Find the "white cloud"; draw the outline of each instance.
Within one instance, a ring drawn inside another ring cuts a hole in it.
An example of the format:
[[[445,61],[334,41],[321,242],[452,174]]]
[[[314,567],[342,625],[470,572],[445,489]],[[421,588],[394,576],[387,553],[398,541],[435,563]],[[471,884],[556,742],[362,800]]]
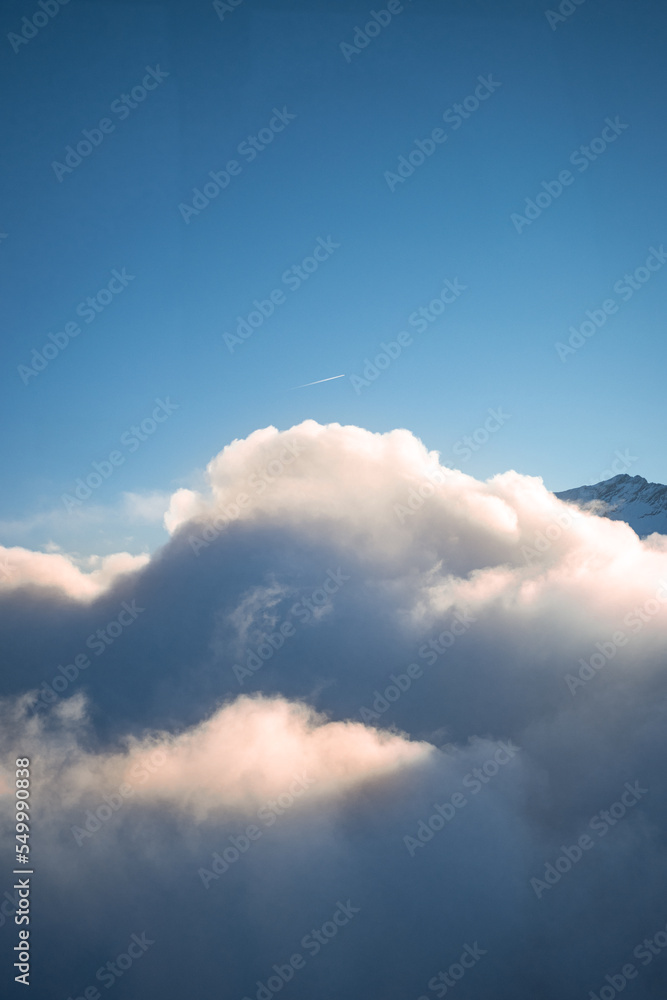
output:
[[[146,565],[151,558],[147,555],[134,556],[124,552],[104,557],[94,556],[81,559],[75,556],[52,552],[35,552],[19,547],[6,548],[0,545],[0,590],[9,591],[28,586],[35,586],[58,589],[68,596],[81,601],[90,601],[107,591],[124,574],[134,572]]]
[[[642,542],[630,528],[563,504],[539,480],[510,471],[484,482],[438,465],[438,458],[405,429],[386,434],[308,421],[283,433],[267,428],[225,448],[207,467],[208,487],[174,493],[166,517],[174,535],[155,557],[88,558],[5,548],[0,600],[28,581],[77,598],[66,605],[49,592],[13,595],[0,626],[12,651],[31,645],[10,676],[19,700],[0,704],[8,767],[17,746],[34,760],[34,799],[42,830],[50,823],[49,849],[39,854],[41,883],[82,887],[76,899],[54,889],[49,932],[60,926],[62,907],[93,926],[94,907],[83,888],[108,872],[103,895],[124,918],[128,883],[168,941],[174,914],[185,913],[194,940],[214,912],[216,934],[259,957],[258,980],[283,953],[272,934],[275,899],[290,900],[287,939],[299,942],[325,891],[367,894],[371,930],[358,946],[381,978],[383,996],[412,996],[439,966],[443,941],[480,940],[489,951],[488,975],[475,994],[509,996],[570,996],[599,979],[662,913],[658,886],[667,861],[656,829],[663,827],[667,624],[667,539],[655,535]],[[301,771],[314,780],[302,804],[232,863],[204,923],[191,922],[198,868],[229,848],[265,801],[283,794]],[[529,883],[623,793],[626,781],[649,789],[626,817],[540,901]],[[48,710],[27,693],[64,674],[55,690],[75,695]],[[342,982],[358,982],[355,949],[335,956]],[[132,629],[111,628],[125,599],[143,609]],[[562,956],[584,938],[588,944],[576,982]],[[499,739],[522,748],[499,771],[494,762]],[[129,501],[138,516],[155,517],[164,500]],[[457,792],[467,800],[449,826],[438,825]],[[249,664],[241,690],[262,693],[241,697],[234,664]],[[424,843],[409,853],[402,838],[422,831]],[[136,787],[126,807],[117,792],[123,781]],[[587,679],[573,691],[565,676],[578,676],[583,660]],[[250,995],[246,980],[234,979],[234,995]],[[71,829],[87,824],[86,837],[75,842]],[[453,745],[445,756],[423,742]],[[165,910],[156,872],[173,905]],[[323,582],[340,576],[340,584],[325,594]],[[108,917],[109,936],[126,931]],[[462,611],[471,625],[453,633]],[[428,962],[420,961],[425,939],[431,941]],[[517,993],[517,969],[528,985]],[[358,984],[367,996],[377,985]]]
[[[284,791],[299,775],[306,776],[316,798],[334,798],[356,784],[419,763],[434,753],[430,744],[413,742],[400,735],[368,728],[357,722],[333,722],[307,705],[280,698],[241,697],[216,711],[211,717],[176,736],[161,732],[142,739],[128,738],[126,752],[99,754],[84,751],[76,735],[87,731],[84,700],[80,694],[55,706],[52,713],[65,727],[54,731],[33,719],[24,732],[23,751],[33,759],[32,792],[70,806],[92,795],[98,798],[124,784],[136,785],[135,774],[147,776],[137,787],[136,800],[146,804],[164,802],[199,819],[220,810],[251,814],[261,802]],[[12,709],[16,720],[28,722],[26,699]]]

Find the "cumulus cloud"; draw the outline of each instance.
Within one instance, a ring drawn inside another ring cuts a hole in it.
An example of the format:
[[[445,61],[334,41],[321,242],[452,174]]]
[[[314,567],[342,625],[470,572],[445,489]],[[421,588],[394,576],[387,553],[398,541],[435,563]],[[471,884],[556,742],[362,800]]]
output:
[[[82,558],[58,552],[37,552],[19,547],[0,547],[0,588],[7,591],[32,586],[44,588],[54,588],[67,596],[80,601],[89,601],[110,589],[122,575],[133,572],[146,565],[151,557],[147,555],[134,555],[124,552],[103,557],[95,556]]]
[[[30,699],[25,697],[4,711],[25,722],[23,751],[34,759],[33,788],[37,797],[57,797],[66,807],[91,796],[99,798],[123,784],[131,784],[136,773],[145,775],[135,801],[167,803],[201,820],[217,810],[251,813],[266,799],[282,794],[298,776],[305,776],[316,797],[334,797],[364,780],[413,765],[434,751],[429,744],[411,742],[397,734],[370,729],[357,722],[332,722],[309,706],[284,699],[240,696],[197,725],[175,736],[161,731],[139,739],[131,737],[122,753],[88,753],[79,738],[89,727],[81,694],[60,702],[51,713],[62,724],[55,729],[35,715],[28,724]]]
[[[163,943],[158,976],[146,988],[171,998],[189,990],[215,996],[223,979],[233,996],[254,998],[274,965],[299,949],[303,934],[328,919],[342,893],[362,909],[358,919],[289,985],[290,995],[308,997],[329,981],[334,995],[433,996],[427,982],[477,939],[488,955],[469,974],[470,995],[495,998],[584,996],[596,992],[642,939],[667,923],[658,887],[665,872],[664,756],[667,746],[664,649],[667,639],[667,539],[657,535],[642,541],[629,527],[560,501],[537,479],[509,471],[483,483],[447,467],[406,429],[384,434],[308,421],[284,432],[268,427],[226,447],[207,467],[205,488],[175,492],[164,520],[172,538],[148,560],[122,556],[86,566],[60,554],[5,550],[16,568],[0,588],[0,635],[16,666],[5,680],[3,719],[7,747],[34,748],[43,830],[42,879],[55,901],[44,916],[52,951],[63,948],[62,912],[96,956],[127,931],[123,893],[135,894]],[[256,816],[261,804],[284,792],[301,770],[313,775],[312,793],[266,828]],[[82,887],[63,905],[64,875],[75,870],[93,881],[108,910],[99,928],[86,921],[96,907]],[[657,958],[633,985],[635,997],[653,1000],[664,993]],[[138,768],[144,777],[125,806],[104,805]],[[65,963],[57,975],[64,994],[85,988]],[[587,833],[593,845],[575,861],[557,860]],[[182,974],[182,954],[195,945],[206,958]],[[261,832],[255,844],[245,832],[252,821]],[[201,867],[212,873],[205,889],[196,873]],[[95,826],[77,841],[70,832]],[[627,785],[639,789],[630,807]],[[128,604],[136,617],[118,617]]]

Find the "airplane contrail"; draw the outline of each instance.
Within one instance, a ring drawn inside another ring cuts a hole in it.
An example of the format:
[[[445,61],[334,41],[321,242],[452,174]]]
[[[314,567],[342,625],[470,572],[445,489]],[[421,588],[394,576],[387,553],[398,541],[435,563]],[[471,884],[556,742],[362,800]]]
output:
[[[344,375],[345,374],[331,377],[324,379],[318,380],[295,387],[292,388],[301,388],[324,382],[341,378],[346,376]]]

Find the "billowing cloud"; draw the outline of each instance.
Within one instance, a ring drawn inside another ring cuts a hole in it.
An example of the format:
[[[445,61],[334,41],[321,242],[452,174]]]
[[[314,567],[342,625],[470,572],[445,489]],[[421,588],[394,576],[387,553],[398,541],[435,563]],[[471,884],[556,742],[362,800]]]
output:
[[[88,724],[81,695],[58,703],[52,713],[63,726],[46,726],[37,715],[28,724],[30,699],[24,698],[4,711],[14,715],[14,723],[24,719],[23,751],[36,761],[32,777],[34,793],[40,798],[56,796],[66,806],[112,792],[142,776],[136,800],[146,803],[164,802],[199,819],[216,812],[252,813],[265,800],[282,794],[295,782],[300,789],[314,787],[313,796],[331,798],[365,780],[413,765],[434,751],[430,744],[409,742],[399,735],[366,727],[358,722],[331,722],[307,705],[283,699],[241,696],[198,725],[179,734],[154,733],[141,739],[130,738],[123,752],[95,754],[85,750],[75,734],[85,732]],[[57,767],[58,781],[52,776]]]
[[[5,775],[9,781],[14,748],[35,749],[35,820],[41,825],[42,935],[52,954],[65,953],[65,925],[97,959],[84,971],[56,962],[57,987],[77,997],[138,926],[129,926],[124,896],[141,900],[141,918],[154,934],[160,971],[127,973],[126,995],[199,993],[266,1000],[269,979],[343,903],[360,911],[283,986],[291,997],[310,997],[327,982],[333,996],[435,997],[467,944],[484,952],[465,975],[469,995],[498,999],[597,995],[628,961],[638,967],[632,995],[647,1000],[664,995],[664,957],[644,962],[633,950],[667,925],[659,886],[665,873],[665,823],[667,539],[656,535],[642,541],[629,527],[559,501],[538,479],[508,472],[484,482],[445,467],[406,429],[384,434],[308,421],[283,433],[268,427],[228,446],[207,466],[205,489],[176,491],[165,518],[172,537],[160,551],[135,566],[128,557],[85,567],[55,552],[12,555],[22,573],[0,587],[0,633],[13,664],[4,688]],[[102,922],[85,883],[93,883],[106,908]],[[312,783],[297,800],[295,782],[303,772]],[[183,955],[196,948],[199,964],[183,969]]]
[[[36,552],[20,547],[6,548],[0,545],[0,589],[11,590],[32,586],[44,588],[54,588],[69,597],[82,601],[90,601],[111,588],[122,575],[138,570],[149,562],[149,555],[134,556],[124,552],[102,557],[97,556],[78,558],[57,552]]]

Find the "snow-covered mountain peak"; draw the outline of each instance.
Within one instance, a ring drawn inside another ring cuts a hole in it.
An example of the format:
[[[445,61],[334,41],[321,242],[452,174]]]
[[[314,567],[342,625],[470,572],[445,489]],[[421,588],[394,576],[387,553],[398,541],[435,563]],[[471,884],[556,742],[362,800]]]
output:
[[[557,493],[559,499],[570,502],[611,519],[626,521],[642,538],[656,531],[667,535],[667,486],[655,483],[649,483],[644,477],[621,474],[594,485],[588,485]]]

